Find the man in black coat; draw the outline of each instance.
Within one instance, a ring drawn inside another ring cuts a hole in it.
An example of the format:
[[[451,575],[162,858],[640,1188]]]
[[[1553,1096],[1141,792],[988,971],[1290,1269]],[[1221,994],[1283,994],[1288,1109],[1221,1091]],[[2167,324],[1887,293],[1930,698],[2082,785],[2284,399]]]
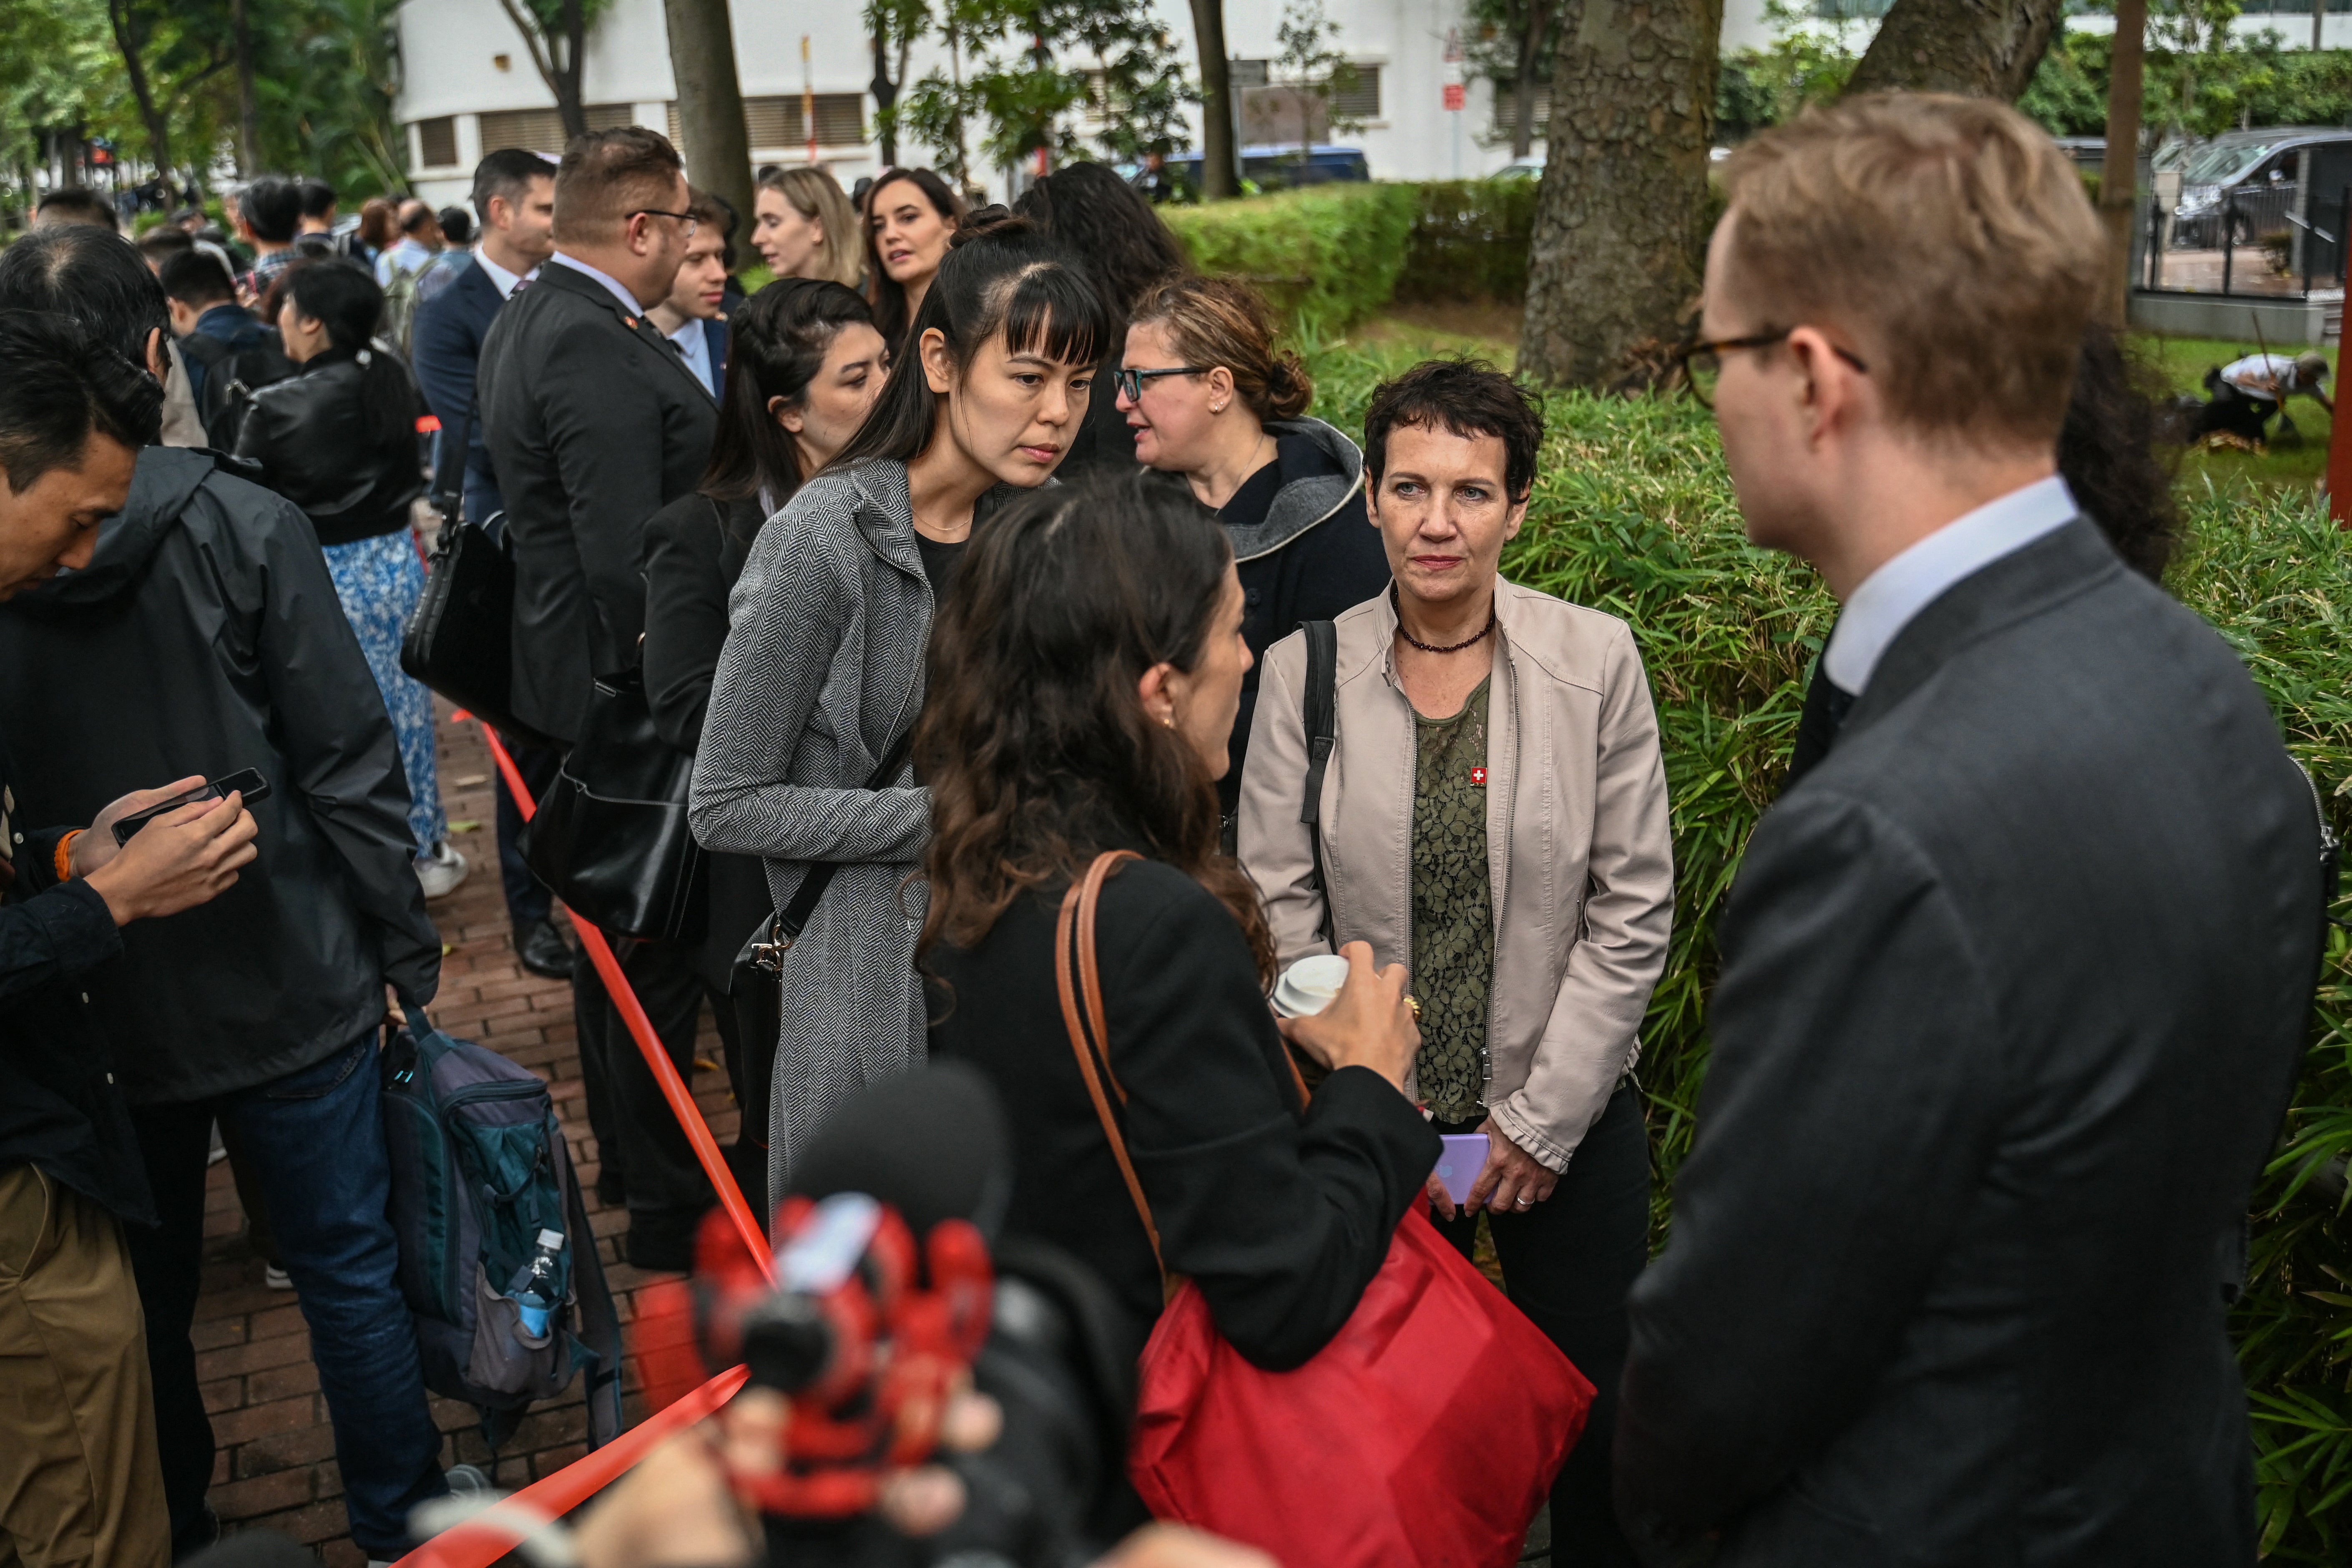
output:
[[[121,797],[99,811],[89,828],[36,828],[19,810],[13,769],[0,748],[0,1411],[5,1411],[6,1441],[0,1443],[0,1540],[14,1539],[9,1561],[159,1563],[170,1552],[168,1513],[157,1455],[145,1339],[123,1226],[153,1226],[155,1211],[113,1057],[89,995],[123,950],[119,926],[189,909],[219,894],[254,858],[255,822],[236,801],[192,805],[158,817],[120,847],[112,826],[201,784],[195,777]],[[100,519],[121,507],[132,482],[138,448],[158,438],[163,395],[155,382],[77,324],[58,315],[8,312],[0,321],[0,600],[9,599],[60,570],[89,565]]]
[[[1853,100],[1747,143],[1709,258],[1703,328],[1727,456],[1752,540],[1814,563],[1844,608],[1823,660],[1837,727],[1826,756],[1769,811],[1753,836],[1719,933],[1725,961],[1709,1016],[1715,1051],[1666,1252],[1635,1287],[1615,1462],[1620,1514],[1651,1562],[1758,1564],[2251,1564],[2255,1531],[2245,1400],[2223,1319],[2242,1278],[2243,1215],[2288,1099],[2315,972],[2323,904],[2318,806],[2244,668],[2209,627],[2119,561],[2055,476],[2055,449],[2077,349],[2105,260],[2100,228],[2065,158],[2013,110],[1988,101],[1907,94]]]
[[[503,510],[475,396],[481,346],[507,300],[530,286],[552,250],[554,163],[542,153],[502,148],[485,156],[475,172],[471,200],[482,221],[482,237],[471,263],[457,269],[447,286],[420,301],[413,327],[412,363],[419,384],[443,431],[436,444],[436,466],[463,462],[462,514],[474,522],[487,522]],[[497,834],[502,882],[518,958],[533,973],[558,977],[569,974],[575,955],[552,922],[551,896],[525,867],[519,843],[523,822],[500,770],[493,770]],[[528,784],[541,792],[556,774],[559,758],[551,751],[517,736],[503,737]]]
[[[511,698],[515,717],[566,748],[581,738],[596,678],[635,669],[645,620],[644,538],[650,519],[699,479],[717,431],[716,402],[646,312],[667,297],[696,227],[680,159],[667,139],[641,128],[620,128],[576,139],[560,164],[554,182],[554,252],[532,286],[499,312],[482,346],[478,399],[516,567]],[[627,1258],[641,1268],[690,1268],[695,1230],[713,1194],[643,1058],[583,955],[572,973],[589,1118],[599,1147],[599,1196],[631,1209]],[[689,1078],[701,989],[689,948],[674,942],[617,942],[622,966],[681,1075]]]
[[[575,140],[555,175],[555,251],[532,287],[499,315],[482,345],[479,403],[517,570],[512,697],[516,718],[567,746],[580,735],[595,677],[633,668],[644,618],[643,533],[648,520],[698,480],[716,434],[716,403],[644,313],[667,296],[694,226],[683,166],[666,138],[633,126]]]
[[[206,1536],[215,1447],[189,1335],[204,1264],[205,1171],[212,1123],[228,1128],[267,1200],[273,1234],[309,1325],[355,1542],[378,1559],[403,1554],[411,1509],[447,1489],[409,1313],[398,1289],[376,1057],[388,986],[414,1005],[433,999],[442,951],[413,869],[406,780],[381,693],[339,602],[309,518],[289,500],[232,474],[215,452],[152,446],[141,449],[126,504],[105,522],[83,567],[15,596],[0,613],[0,724],[16,744],[14,785],[30,817],[84,822],[125,791],[173,774],[259,772],[271,793],[253,804],[259,855],[252,873],[204,909],[124,932],[121,956],[88,991],[119,1064],[161,1225],[130,1238],[147,1329],[165,1489],[183,1548]],[[162,289],[131,248],[94,230],[30,235],[0,253],[0,308],[37,308],[75,317],[158,373],[167,318]]]

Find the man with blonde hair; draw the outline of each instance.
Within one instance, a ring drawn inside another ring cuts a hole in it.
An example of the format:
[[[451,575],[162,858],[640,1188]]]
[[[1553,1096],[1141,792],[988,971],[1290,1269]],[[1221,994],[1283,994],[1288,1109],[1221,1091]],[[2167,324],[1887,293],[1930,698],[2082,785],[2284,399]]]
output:
[[[2317,805],[2243,668],[2208,626],[2118,560],[2057,478],[2054,449],[2103,261],[2101,231],[2075,175],[2045,134],[2000,103],[1906,94],[1853,100],[1761,135],[1738,152],[1708,259],[1698,373],[1711,371],[1725,452],[1751,540],[1815,564],[1843,609],[1822,659],[1840,725],[1826,756],[1785,793],[1755,831],[1722,923],[1711,1063],[1694,1152],[1679,1177],[1671,1246],[1634,1289],[1614,1469],[1621,1518],[1649,1559],[1744,1564],[2251,1564],[2255,1536],[2246,1408],[2223,1318],[2242,1278],[2242,1215],[2287,1101],[2315,968],[2323,904]]]

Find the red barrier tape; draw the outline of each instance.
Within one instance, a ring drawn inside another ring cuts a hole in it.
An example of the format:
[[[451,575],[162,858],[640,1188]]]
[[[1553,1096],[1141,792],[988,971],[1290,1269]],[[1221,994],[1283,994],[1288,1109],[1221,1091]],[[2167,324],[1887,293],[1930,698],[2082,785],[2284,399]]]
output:
[[[764,1227],[751,1213],[688,1089],[680,1078],[602,933],[573,912],[572,922],[604,985],[711,1182],[720,1202],[751,1252],[772,1282],[773,1266]],[[476,719],[526,823],[535,813],[535,802],[513,761],[490,724]]]
[[[749,1251],[772,1282],[775,1268],[764,1229],[752,1215],[704,1121],[601,931],[573,913],[573,928]],[[594,1451],[505,1500],[507,1506],[550,1520],[569,1513],[634,1466],[659,1441],[719,1410],[748,1380],[749,1369],[738,1366],[721,1373]],[[461,1523],[399,1560],[394,1568],[488,1568],[526,1537],[506,1521]],[[452,717],[477,722],[525,821],[535,814],[535,800],[492,726],[461,709]]]
[[[507,1504],[551,1520],[573,1510],[638,1462],[658,1442],[714,1413],[727,1403],[749,1377],[749,1368],[738,1366],[720,1374],[598,1449],[505,1500]],[[522,1532],[503,1522],[467,1522],[449,1529],[425,1545],[399,1559],[394,1568],[487,1568],[524,1539]]]

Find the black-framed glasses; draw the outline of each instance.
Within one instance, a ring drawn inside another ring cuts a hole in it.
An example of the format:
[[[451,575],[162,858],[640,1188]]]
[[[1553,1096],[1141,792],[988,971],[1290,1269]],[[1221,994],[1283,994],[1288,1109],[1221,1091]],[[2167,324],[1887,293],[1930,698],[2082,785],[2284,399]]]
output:
[[[1697,379],[1699,374],[1716,375],[1721,373],[1723,353],[1769,347],[1786,341],[1797,328],[1790,328],[1728,339],[1705,340],[1681,345],[1673,355],[1682,369],[1684,384],[1703,407],[1712,408],[1711,399]],[[1869,366],[1853,353],[1832,343],[1831,352],[1862,374],[1869,374]]]
[[[658,216],[680,221],[683,225],[683,238],[692,239],[698,231],[698,221],[689,213],[667,211],[660,209],[636,209],[626,215],[629,218],[640,216]]]
[[[1200,366],[1182,366],[1155,369],[1140,369],[1120,368],[1110,372],[1116,388],[1132,402],[1139,402],[1147,381],[1169,376],[1201,374],[1214,367]]]

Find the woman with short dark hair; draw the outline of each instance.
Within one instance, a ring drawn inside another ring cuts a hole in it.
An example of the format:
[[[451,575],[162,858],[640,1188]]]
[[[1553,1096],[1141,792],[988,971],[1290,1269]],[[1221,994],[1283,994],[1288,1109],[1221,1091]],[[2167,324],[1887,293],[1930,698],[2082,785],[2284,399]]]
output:
[[[1275,946],[1249,879],[1219,848],[1216,794],[1247,654],[1241,590],[1224,534],[1190,501],[1160,486],[1100,478],[1026,499],[991,522],[935,632],[915,760],[930,787],[934,822],[921,963],[933,980],[932,1048],[978,1065],[1003,1093],[1017,1159],[1005,1226],[1086,1259],[1124,1305],[1138,1350],[1163,1306],[1163,1270],[1195,1280],[1223,1336],[1252,1363],[1281,1371],[1308,1361],[1349,1320],[1437,1154],[1436,1139],[1401,1089],[1416,1038],[1400,967],[1375,973],[1368,949],[1354,944],[1348,984],[1322,1014],[1276,1026],[1265,997],[1274,977]],[[1055,974],[1057,912],[1066,889],[1108,850],[1136,851],[1103,885],[1094,934],[1111,1071],[1120,1088],[1132,1163],[1158,1228],[1156,1247],[1134,1205],[1066,1033]],[[1306,1102],[1285,1054],[1284,1035],[1333,1070]]]
[[[1264,897],[1282,962],[1366,941],[1379,961],[1408,963],[1423,1013],[1412,1088],[1443,1134],[1484,1136],[1483,1166],[1462,1207],[1432,1178],[1441,1232],[1467,1253],[1485,1207],[1510,1297],[1599,1389],[1588,1425],[1552,1490],[1553,1552],[1561,1562],[1629,1562],[1611,1507],[1608,1457],[1628,1331],[1623,1297],[1646,1258],[1647,1144],[1633,1072],[1638,1029],[1666,955],[1674,894],[1667,795],[1656,723],[1639,652],[1624,622],[1502,579],[1498,556],[1523,521],[1544,434],[1540,405],[1490,366],[1444,361],[1425,363],[1376,390],[1365,422],[1369,509],[1394,575],[1389,590],[1336,617],[1330,709],[1335,728],[1311,815],[1304,810],[1316,771],[1307,730],[1307,633],[1294,634],[1270,651],[1240,805],[1240,855]]]
[[[381,689],[397,736],[411,797],[409,823],[416,842],[416,869],[429,899],[453,892],[467,873],[467,858],[446,843],[447,820],[439,794],[431,694],[400,668],[402,631],[423,593],[425,576],[411,530],[411,504],[425,489],[416,427],[424,402],[404,363],[375,336],[383,314],[383,292],[359,263],[338,258],[305,260],[285,268],[273,289],[279,300],[276,321],[286,354],[301,373],[253,392],[236,454],[261,465],[265,483],[305,510],[316,530],[341,601]]]
[[[1033,226],[995,207],[967,220],[923,300],[903,353],[865,425],[760,532],[731,597],[731,625],[710,691],[693,784],[692,826],[707,849],[762,857],[775,909],[786,909],[805,878],[821,868],[832,879],[782,963],[782,1011],[770,1129],[772,1190],[781,1191],[794,1149],[845,1094],[923,1058],[922,1013],[911,963],[922,898],[919,885],[900,889],[919,862],[929,830],[929,794],[906,773],[903,745],[924,702],[922,656],[930,627],[981,516],[1051,478],[1083,414],[1108,323],[1091,282]]]

